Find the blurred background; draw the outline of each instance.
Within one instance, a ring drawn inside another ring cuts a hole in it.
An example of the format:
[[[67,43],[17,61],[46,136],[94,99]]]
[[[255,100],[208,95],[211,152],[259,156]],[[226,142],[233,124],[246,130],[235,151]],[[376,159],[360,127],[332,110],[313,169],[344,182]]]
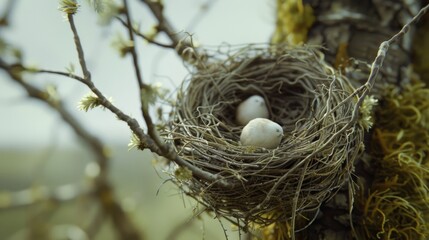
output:
[[[49,229],[52,239],[87,239],[79,226],[91,224],[92,220],[97,217],[98,206],[87,197],[82,197],[75,193],[85,192],[89,184],[88,176],[98,173],[93,163],[94,157],[85,145],[62,120],[59,115],[40,102],[30,99],[21,87],[8,78],[4,72],[0,72],[0,239],[25,239],[29,236],[37,236],[36,230]],[[108,148],[111,159],[109,175],[120,203],[147,239],[165,239],[179,228],[184,230],[171,239],[225,239],[223,228],[214,215],[204,214],[202,219],[190,220],[197,204],[181,194],[179,189],[167,181],[168,177],[154,161],[154,156],[147,152],[128,149],[131,133],[127,126],[108,111],[98,108],[88,112],[80,111],[77,107],[80,100],[90,92],[79,82],[67,78],[46,74],[25,77],[30,83],[43,88],[54,88],[69,110],[89,132],[98,137]],[[225,43],[232,44],[267,43],[275,27],[275,0],[218,0],[214,1],[206,0],[166,0],[164,13],[176,30],[192,34],[194,41],[203,46],[215,46]],[[0,29],[1,38],[21,49],[25,65],[45,69],[63,71],[71,65],[76,66],[76,73],[80,74],[77,56],[70,28],[62,13],[58,10],[59,2],[55,0],[28,1],[13,0],[9,21],[9,27]],[[125,28],[117,21],[102,24],[99,17],[87,2],[82,0],[81,7],[74,18],[84,49],[93,81],[105,95],[112,98],[115,105],[144,125],[140,112],[137,86],[130,56],[122,58],[112,44],[119,35],[126,36]],[[147,44],[139,38],[137,45],[144,81],[148,83],[159,83],[170,90],[173,98],[175,90],[188,75],[185,67],[174,51]],[[142,31],[149,32],[156,22],[152,14],[140,1],[130,0],[131,15]],[[96,239],[115,239],[110,222],[104,222]],[[224,222],[229,239],[239,239],[239,233],[233,229],[229,223]],[[57,194],[65,201],[37,201],[47,194]],[[0,0],[0,13],[5,12],[10,1]],[[155,40],[168,43],[168,39],[161,34]]]

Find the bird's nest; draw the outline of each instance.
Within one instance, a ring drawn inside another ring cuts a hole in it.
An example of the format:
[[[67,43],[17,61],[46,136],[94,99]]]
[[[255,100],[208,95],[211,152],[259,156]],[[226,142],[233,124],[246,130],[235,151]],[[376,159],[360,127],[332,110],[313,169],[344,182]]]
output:
[[[190,195],[218,214],[234,219],[246,224],[251,223],[267,225],[277,221],[288,221],[295,230],[303,227],[314,219],[321,204],[329,198],[350,179],[354,161],[362,152],[363,128],[351,121],[357,98],[352,95],[354,90],[347,80],[324,62],[322,53],[313,47],[263,46],[246,46],[248,47],[205,53],[212,60],[197,62],[198,67],[178,91],[177,100],[167,132],[163,132],[171,141],[180,158],[202,171],[218,177],[229,185],[209,181],[201,176],[182,174],[187,169],[179,168],[176,172],[175,181]],[[243,127],[238,125],[235,120],[235,112],[237,105],[248,97],[255,94],[264,96],[270,112],[270,119],[278,123],[283,127],[285,135],[277,149],[266,149],[239,145],[240,134]]]

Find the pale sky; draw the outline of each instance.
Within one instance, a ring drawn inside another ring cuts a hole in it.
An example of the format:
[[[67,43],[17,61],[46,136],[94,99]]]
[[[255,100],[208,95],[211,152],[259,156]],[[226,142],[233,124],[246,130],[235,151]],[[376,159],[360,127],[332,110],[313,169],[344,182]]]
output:
[[[275,20],[275,0],[219,0],[215,1],[205,0],[165,0],[165,14],[177,30],[192,33],[196,41],[202,45],[261,43],[267,42],[273,32]],[[23,49],[25,64],[45,69],[64,71],[72,62],[79,69],[71,31],[58,8],[58,0],[19,0],[14,11],[10,28],[0,33],[10,42]],[[126,36],[125,29],[116,21],[107,27],[99,26],[97,16],[83,0],[79,13],[74,17],[84,48],[93,80],[100,90],[113,99],[113,103],[127,113],[139,120],[142,125],[136,81],[130,56],[121,59],[111,45],[113,40],[119,32]],[[0,70],[0,108],[1,112],[0,137],[0,148],[21,147],[40,147],[53,145],[66,146],[75,143],[74,133],[63,123],[56,113],[46,107],[40,102],[27,99],[23,90],[9,79]],[[70,110],[89,130],[108,143],[117,143],[126,146],[130,137],[130,130],[111,113],[100,109],[84,112],[77,109],[78,101],[90,91],[82,84],[70,79],[46,74],[26,78],[39,86],[54,84]],[[144,79],[146,83],[161,82],[166,88],[175,89],[187,75],[186,69],[174,52],[150,45],[139,41],[137,47]],[[134,20],[140,23],[143,31],[148,31],[155,21],[150,12],[135,0],[130,0]],[[203,7],[208,2],[212,3],[208,11],[202,11]],[[5,0],[0,0],[0,8],[4,7]],[[166,39],[161,36],[157,40],[166,42]]]

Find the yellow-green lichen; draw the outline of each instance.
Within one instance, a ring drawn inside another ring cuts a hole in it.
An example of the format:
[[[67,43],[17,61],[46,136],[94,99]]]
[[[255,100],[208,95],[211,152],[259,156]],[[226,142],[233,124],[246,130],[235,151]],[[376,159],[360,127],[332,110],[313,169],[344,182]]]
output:
[[[315,21],[315,17],[313,13],[313,10],[309,4],[303,4],[303,0],[277,0],[277,12],[276,29],[274,34],[272,38],[272,43],[288,43],[294,45],[305,43],[307,39],[308,32],[311,27]]]

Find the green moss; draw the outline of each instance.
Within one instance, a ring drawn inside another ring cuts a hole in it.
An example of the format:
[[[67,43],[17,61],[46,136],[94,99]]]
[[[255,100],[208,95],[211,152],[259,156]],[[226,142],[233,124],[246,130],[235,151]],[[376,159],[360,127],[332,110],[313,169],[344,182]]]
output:
[[[369,188],[360,200],[359,205],[361,213],[361,222],[357,226],[361,234],[358,238],[373,239],[429,239],[429,127],[428,121],[429,117],[429,89],[421,82],[416,79],[413,83],[400,90],[392,86],[387,89],[381,105],[376,112],[377,118],[373,141],[377,147],[373,154],[371,163],[375,168],[373,181]]]

